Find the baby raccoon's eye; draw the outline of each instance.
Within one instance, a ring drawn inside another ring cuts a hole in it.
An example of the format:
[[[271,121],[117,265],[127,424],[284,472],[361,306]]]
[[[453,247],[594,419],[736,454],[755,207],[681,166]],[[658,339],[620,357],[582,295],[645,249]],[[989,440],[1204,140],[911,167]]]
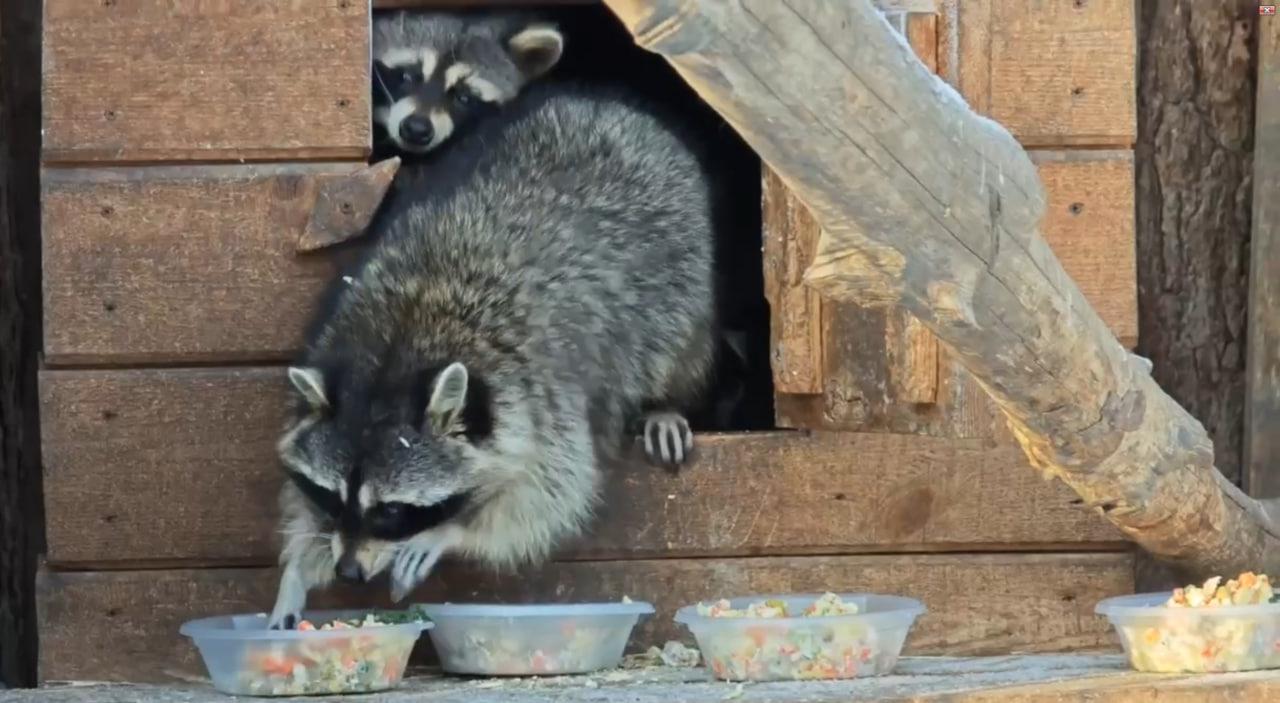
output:
[[[451,89],[450,93],[453,101],[460,106],[467,106],[475,102],[477,95],[464,85],[461,84]]]

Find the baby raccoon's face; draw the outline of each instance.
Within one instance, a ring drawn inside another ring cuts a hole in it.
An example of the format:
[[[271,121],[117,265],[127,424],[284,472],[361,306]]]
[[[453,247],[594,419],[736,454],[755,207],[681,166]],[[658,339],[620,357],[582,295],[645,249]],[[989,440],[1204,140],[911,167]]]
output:
[[[476,120],[514,98],[528,82],[546,73],[560,60],[564,38],[554,26],[539,23],[519,25],[504,17],[487,20],[468,20],[449,15],[404,13],[375,21],[374,44],[374,121],[402,151],[421,154],[432,150]]]
[[[478,379],[469,379],[465,367],[457,363],[367,392],[357,392],[314,368],[290,368],[289,373],[298,411],[277,447],[289,478],[333,527],[330,538],[339,577],[348,580],[367,580],[386,569],[402,541],[445,527],[464,517],[472,507],[477,478],[472,470],[476,445],[486,440],[491,432],[488,391]]]

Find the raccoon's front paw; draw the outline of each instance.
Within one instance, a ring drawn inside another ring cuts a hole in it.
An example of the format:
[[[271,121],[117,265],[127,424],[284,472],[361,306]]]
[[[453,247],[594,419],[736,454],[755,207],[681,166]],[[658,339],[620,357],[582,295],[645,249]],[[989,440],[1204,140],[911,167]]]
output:
[[[398,551],[392,564],[390,575],[392,601],[397,603],[401,601],[420,584],[424,581],[444,553],[450,545],[445,539],[430,541],[423,539],[416,539],[408,542]]]
[[[273,630],[288,629],[294,629],[301,620],[301,612],[305,606],[307,591],[294,569],[286,568],[280,583],[276,602],[268,623],[268,628]]]
[[[690,457],[693,447],[693,435],[685,418],[678,413],[670,411],[649,412],[644,418],[643,435],[645,453],[650,461],[656,465],[675,471]]]

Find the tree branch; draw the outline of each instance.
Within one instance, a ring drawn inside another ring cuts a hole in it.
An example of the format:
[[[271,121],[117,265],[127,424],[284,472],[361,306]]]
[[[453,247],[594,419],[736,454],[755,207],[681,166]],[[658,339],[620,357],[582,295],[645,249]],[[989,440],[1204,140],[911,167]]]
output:
[[[1280,527],[1276,515],[1235,488],[1213,467],[1212,447],[1202,426],[1154,384],[1147,363],[1121,346],[1067,275],[1039,232],[1046,197],[1034,166],[1016,140],[998,124],[974,113],[956,92],[926,69],[868,0],[605,0],[642,46],[661,55],[718,111],[811,210],[825,231],[806,281],[831,299],[902,306],[930,328],[993,397],[1034,466],[1065,483],[1137,543],[1155,555],[1196,575],[1253,569],[1280,572]]]

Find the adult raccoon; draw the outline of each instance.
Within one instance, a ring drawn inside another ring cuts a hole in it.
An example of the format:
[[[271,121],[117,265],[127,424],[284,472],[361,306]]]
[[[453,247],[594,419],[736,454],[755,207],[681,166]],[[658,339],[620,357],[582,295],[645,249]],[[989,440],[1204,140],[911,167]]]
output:
[[[305,604],[306,592],[336,577],[364,581],[390,568],[393,594],[398,601],[449,551],[499,567],[541,560],[563,539],[581,532],[597,501],[600,459],[619,454],[641,429],[647,454],[656,464],[679,467],[692,450],[692,436],[682,414],[704,388],[716,338],[708,180],[688,146],[651,115],[618,96],[540,83],[450,146],[433,170],[443,179],[402,198],[381,222],[366,259],[333,284],[309,331],[305,352],[289,373],[293,409],[278,450],[290,479],[282,490],[283,574],[271,625],[288,627]]]

